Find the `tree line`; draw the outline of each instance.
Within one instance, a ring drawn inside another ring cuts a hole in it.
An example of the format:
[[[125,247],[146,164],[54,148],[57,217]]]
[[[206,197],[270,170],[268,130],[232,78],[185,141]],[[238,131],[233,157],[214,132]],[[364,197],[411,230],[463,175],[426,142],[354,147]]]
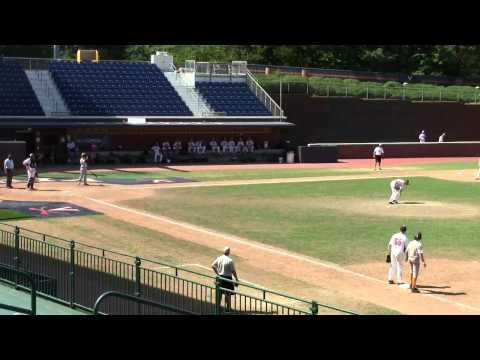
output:
[[[382,72],[402,73],[420,75],[440,75],[466,77],[471,76],[480,76],[480,45],[296,45],[292,46],[282,45],[128,45],[124,46],[112,45],[99,46],[95,45],[60,45],[61,58],[73,59],[78,48],[91,49],[98,49],[102,60],[148,60],[155,51],[167,51],[174,56],[175,63],[181,66],[186,60],[193,59],[199,61],[222,62],[229,62],[233,60],[245,60],[251,63],[270,65],[277,65]],[[21,45],[0,45],[0,55],[4,56],[27,57],[52,57],[53,49],[51,45],[37,45],[31,46]]]

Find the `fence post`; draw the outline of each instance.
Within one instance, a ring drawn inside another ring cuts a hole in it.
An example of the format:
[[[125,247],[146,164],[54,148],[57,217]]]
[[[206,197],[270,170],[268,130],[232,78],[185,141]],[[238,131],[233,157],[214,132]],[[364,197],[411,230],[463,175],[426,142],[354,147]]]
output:
[[[141,286],[140,288],[141,282],[141,272],[140,270],[141,260],[138,256],[135,259],[135,296],[140,297],[141,295]],[[137,314],[140,314],[140,303],[137,303]]]
[[[317,315],[318,313],[318,303],[316,301],[312,301],[311,308],[312,315]]]
[[[75,242],[71,240],[70,245],[70,274],[69,272],[70,278],[70,307],[73,308],[75,307]]]
[[[14,256],[13,261],[14,259],[14,265],[16,270],[19,270],[20,266],[19,242],[20,230],[18,226],[16,226],[14,232],[14,243],[15,249]],[[18,278],[16,273],[15,275],[15,289],[19,290],[18,289]]]
[[[222,296],[220,290],[220,281],[218,276],[216,276],[215,279],[215,315],[220,315],[221,311],[221,298]]]

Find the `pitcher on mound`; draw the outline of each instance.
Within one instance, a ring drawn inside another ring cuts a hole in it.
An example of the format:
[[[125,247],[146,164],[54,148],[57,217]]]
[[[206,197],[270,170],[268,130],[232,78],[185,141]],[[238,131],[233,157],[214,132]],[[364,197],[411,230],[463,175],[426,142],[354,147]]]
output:
[[[391,192],[391,196],[389,202],[389,204],[398,204],[398,202],[400,198],[401,192],[405,187],[409,185],[410,181],[407,179],[405,180],[401,179],[397,179],[392,181],[391,180],[390,186]]]

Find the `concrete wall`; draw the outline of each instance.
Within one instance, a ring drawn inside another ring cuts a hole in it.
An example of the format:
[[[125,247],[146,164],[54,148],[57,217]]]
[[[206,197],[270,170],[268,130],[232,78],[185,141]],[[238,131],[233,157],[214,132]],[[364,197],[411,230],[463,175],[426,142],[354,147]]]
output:
[[[425,129],[429,141],[437,141],[442,132],[447,132],[446,141],[473,141],[480,140],[480,105],[465,105],[458,103],[414,103],[401,101],[375,100],[363,100],[359,98],[333,98],[311,97],[304,95],[284,95],[282,99],[282,105],[289,122],[294,123],[296,127],[289,129],[287,137],[297,146],[318,142],[404,142],[417,141],[419,132]],[[274,98],[278,102],[278,95]]]

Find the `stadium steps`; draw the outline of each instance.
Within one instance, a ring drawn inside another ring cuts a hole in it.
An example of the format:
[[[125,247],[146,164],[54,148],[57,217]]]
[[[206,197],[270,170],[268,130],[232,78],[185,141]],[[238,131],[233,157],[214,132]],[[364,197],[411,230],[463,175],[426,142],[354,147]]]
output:
[[[70,115],[70,112],[67,106],[59,92],[48,70],[26,70],[26,75],[37,97],[44,112],[47,116],[64,115]]]
[[[29,292],[19,290],[15,290],[14,286],[0,282],[0,303],[29,309],[31,304],[31,296]],[[37,315],[87,315],[90,314],[79,309],[72,309],[68,306],[42,298],[37,295]],[[0,308],[0,315],[24,315],[13,311]]]
[[[178,74],[175,72],[164,72],[165,76],[170,83],[192,112],[194,116],[198,117],[207,116],[213,116],[213,111],[209,105],[203,99],[197,92],[193,86],[188,86],[183,80],[182,74]]]

